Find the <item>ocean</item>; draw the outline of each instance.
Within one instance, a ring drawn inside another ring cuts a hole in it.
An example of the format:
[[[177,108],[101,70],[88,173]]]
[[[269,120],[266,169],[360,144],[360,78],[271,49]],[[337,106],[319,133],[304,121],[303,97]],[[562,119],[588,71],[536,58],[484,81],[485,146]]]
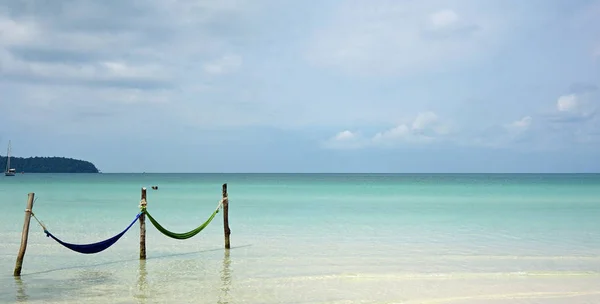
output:
[[[0,303],[373,303],[600,303],[600,174],[106,174],[20,174],[14,177],[0,177]],[[178,240],[165,237],[146,219],[147,260],[139,261],[139,226],[138,222],[113,246],[98,254],[82,254],[72,251],[46,236],[33,217],[21,278],[13,277],[28,193],[35,193],[34,213],[56,237],[68,243],[85,244],[105,240],[121,232],[139,213],[141,187],[147,187],[148,210],[157,221],[171,231],[186,232],[205,222],[220,201],[222,183],[228,183],[231,250],[224,249],[222,212],[201,232],[191,239]]]

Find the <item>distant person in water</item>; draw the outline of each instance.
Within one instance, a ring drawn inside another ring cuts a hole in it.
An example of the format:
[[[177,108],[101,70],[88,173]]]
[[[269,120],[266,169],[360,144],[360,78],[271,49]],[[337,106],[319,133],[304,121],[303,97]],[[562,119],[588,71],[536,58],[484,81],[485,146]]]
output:
[[[154,190],[158,190],[158,186],[152,186],[153,191]]]

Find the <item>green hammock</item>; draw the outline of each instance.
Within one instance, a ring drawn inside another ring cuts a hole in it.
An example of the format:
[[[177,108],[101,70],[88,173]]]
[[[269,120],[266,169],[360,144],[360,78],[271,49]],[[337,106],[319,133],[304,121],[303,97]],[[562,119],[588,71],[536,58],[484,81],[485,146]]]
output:
[[[176,239],[182,240],[190,238],[194,236],[203,230],[214,218],[219,211],[219,208],[216,209],[208,219],[207,221],[198,227],[188,232],[182,233],[178,233],[172,232],[166,229],[162,226],[152,217],[144,207],[143,211],[148,217],[150,221],[160,232],[169,237]]]

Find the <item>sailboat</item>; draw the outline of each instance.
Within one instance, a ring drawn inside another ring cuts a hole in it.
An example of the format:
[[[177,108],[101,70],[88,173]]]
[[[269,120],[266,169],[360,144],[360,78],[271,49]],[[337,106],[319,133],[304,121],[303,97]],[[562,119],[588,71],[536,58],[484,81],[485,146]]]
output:
[[[10,140],[8,144],[7,155],[7,163],[5,171],[5,176],[15,176],[16,172],[16,169],[12,168],[11,167],[10,161],[11,157],[11,144]]]

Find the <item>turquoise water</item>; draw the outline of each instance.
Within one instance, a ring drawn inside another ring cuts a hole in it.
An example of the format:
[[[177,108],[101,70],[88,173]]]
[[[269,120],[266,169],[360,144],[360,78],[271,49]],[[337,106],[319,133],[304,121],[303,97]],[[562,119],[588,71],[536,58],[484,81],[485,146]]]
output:
[[[0,302],[45,303],[430,303],[562,303],[600,303],[600,175],[450,174],[132,174],[26,174],[0,178],[0,238]],[[222,183],[228,183],[230,203],[231,251],[223,250],[223,229],[221,213],[200,235],[185,241],[168,239],[147,222],[147,261],[139,262],[139,225],[135,224],[120,241],[106,251],[91,256],[72,252],[44,235],[33,219],[21,279],[13,279],[12,274],[19,246],[27,193],[35,192],[34,212],[58,238],[71,243],[91,243],[111,237],[126,227],[137,214],[141,187],[148,187],[148,209],[159,222],[172,231],[185,232],[204,222],[220,201]],[[150,189],[151,185],[159,185],[157,192]]]

